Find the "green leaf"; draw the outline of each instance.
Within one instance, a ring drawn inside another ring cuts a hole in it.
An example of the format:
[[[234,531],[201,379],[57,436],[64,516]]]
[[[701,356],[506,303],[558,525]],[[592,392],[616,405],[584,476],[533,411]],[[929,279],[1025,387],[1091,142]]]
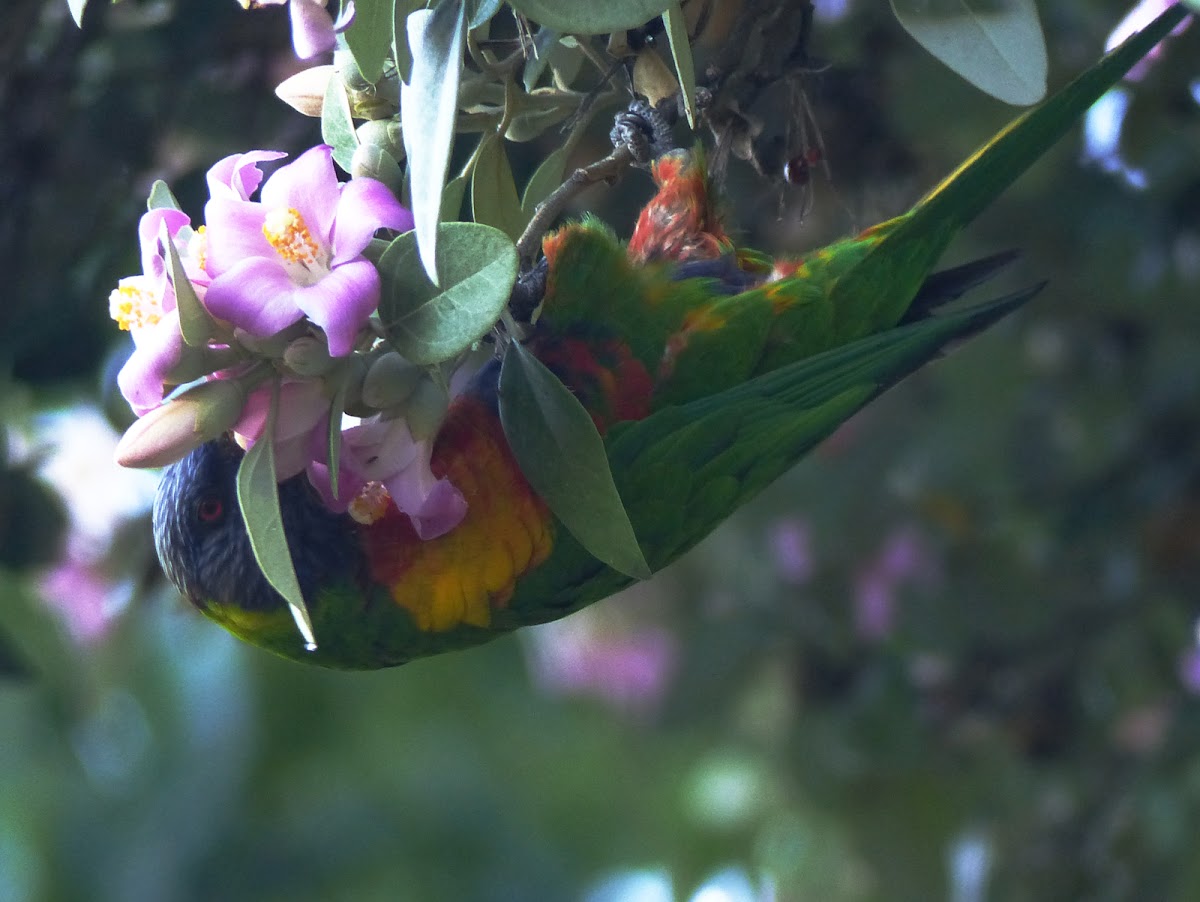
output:
[[[672,0],[508,0],[513,9],[543,26],[567,34],[604,34],[638,27],[661,15],[670,4]]]
[[[359,144],[352,117],[349,100],[345,85],[341,78],[335,76],[328,79],[322,106],[321,122],[322,140],[333,148],[333,158],[345,172],[349,173],[354,154]]]
[[[471,182],[472,213],[474,221],[500,229],[514,241],[518,239],[528,220],[523,211],[502,139],[498,135],[492,134],[484,137]]]
[[[416,236],[412,231],[396,238],[379,261],[381,284],[380,315],[387,338],[394,348],[412,363],[429,366],[456,357],[485,335],[494,325],[507,303],[516,277],[518,262],[515,247],[507,235],[487,225],[453,222],[439,225],[438,266],[444,277],[444,289],[430,284],[419,264]]]
[[[317,649],[311,621],[300,587],[286,538],[279,501],[273,447],[273,440],[279,400],[278,387],[276,383],[263,433],[242,459],[237,474],[237,496],[243,519],[256,561],[270,584],[287,602],[309,651]]]
[[[549,28],[542,28],[533,36],[532,47],[532,52],[527,56],[522,75],[522,84],[527,94],[533,90],[549,63],[551,50],[557,45],[560,37],[559,33]]]
[[[174,289],[182,336],[186,345],[196,348],[204,348],[219,331],[215,320],[200,301],[194,287],[187,275],[174,243],[169,235],[165,221],[160,228],[159,241],[164,246],[168,265],[168,274]]]
[[[492,19],[499,10],[502,4],[502,0],[468,0],[468,26],[471,31],[478,28]]]
[[[555,150],[542,161],[534,172],[526,186],[521,202],[521,206],[526,218],[526,224],[536,212],[537,206],[562,184],[566,161],[569,147],[564,145]]]
[[[361,74],[370,84],[376,84],[382,75],[384,64],[393,46],[394,8],[392,0],[356,0],[354,18],[344,35],[348,47]]]
[[[168,209],[181,210],[181,206],[164,180],[154,180],[147,201],[147,210]]]
[[[411,80],[412,53],[409,47],[406,22],[409,15],[416,10],[424,8],[424,0],[395,0],[393,20],[393,51],[398,73],[402,81],[408,84]]]
[[[683,95],[687,120],[690,128],[696,130],[697,123],[695,73],[686,20],[678,0],[674,0],[663,15],[672,57],[674,62],[677,76]]]
[[[1023,106],[1037,102],[1046,95],[1047,57],[1044,39],[1033,0],[891,0],[893,11],[903,27],[924,47],[947,66],[980,89],[1007,103]]]
[[[349,381],[346,377],[347,371],[343,369],[343,377],[337,387],[331,401],[327,440],[328,468],[332,498],[338,499],[339,493],[340,450],[342,441],[342,419],[349,388]]]
[[[407,19],[408,43],[413,55],[411,82],[401,84],[401,111],[415,226],[421,261],[432,282],[438,284],[436,245],[442,197],[454,132],[459,85],[463,64],[462,53],[466,30],[465,9],[462,0],[444,0],[435,9],[414,11]]]
[[[552,126],[577,113],[578,109],[578,101],[551,89],[540,88],[524,98],[522,111],[513,117],[505,133],[505,138],[511,141],[521,143],[530,141],[541,136]],[[546,103],[539,102],[544,98],[550,102]]]
[[[447,182],[443,190],[442,203],[442,213],[443,221],[457,221],[461,212],[464,198],[469,178],[467,174],[461,174]]]
[[[613,479],[602,440],[589,413],[555,375],[518,342],[512,342],[503,360],[499,385],[499,409],[505,435],[526,479],[570,532],[590,554],[621,573],[643,580],[651,574]]]

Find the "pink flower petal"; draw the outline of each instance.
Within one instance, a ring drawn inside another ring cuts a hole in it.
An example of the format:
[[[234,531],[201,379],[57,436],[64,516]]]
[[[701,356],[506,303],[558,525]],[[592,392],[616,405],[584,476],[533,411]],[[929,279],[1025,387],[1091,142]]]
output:
[[[247,258],[253,257],[278,259],[276,252],[268,242],[262,230],[266,211],[261,204],[230,199],[226,197],[212,197],[205,206],[208,241],[207,268],[210,275],[219,276],[231,270]]]
[[[248,200],[262,182],[263,174],[257,163],[271,161],[285,157],[286,153],[274,151],[252,150],[244,153],[227,156],[210,168],[206,176],[211,197],[221,196],[236,200]]]
[[[183,343],[177,311],[172,310],[167,312],[157,324],[147,329],[139,329],[134,336],[136,349],[118,374],[118,384],[122,394],[137,415],[141,416],[161,403],[163,395],[163,383],[171,369],[178,364],[183,352]]]
[[[322,391],[319,382],[294,380],[284,382],[280,387],[280,406],[274,434],[278,441],[291,441],[310,432],[328,415],[330,401]],[[273,390],[272,385],[265,385],[254,390],[248,397],[241,416],[234,426],[234,432],[254,440],[261,436],[265,423]]]
[[[208,288],[204,303],[213,315],[260,337],[270,336],[295,323],[302,317],[302,312],[297,305],[295,295],[297,287],[291,280],[279,261],[262,257],[251,257],[241,261],[230,270],[215,278]]]
[[[333,20],[319,0],[290,0],[289,7],[291,21],[294,50],[298,58],[307,60],[325,51],[334,49],[335,39]]]
[[[262,187],[261,195],[264,211],[282,208],[296,208],[318,244],[327,249],[331,246],[331,235],[341,193],[341,187],[333,167],[332,150],[328,145],[319,145],[301,154],[294,162],[277,170]]]
[[[345,356],[352,351],[356,337],[378,305],[380,286],[378,272],[370,262],[360,258],[337,267],[317,283],[295,289],[294,302],[310,320],[325,331],[330,355],[336,357]]]
[[[184,227],[190,225],[190,218],[181,211],[168,208],[161,208],[147,211],[139,220],[138,231],[143,272],[148,275],[155,275],[164,271],[163,264],[163,254],[159,244],[161,226],[165,222],[168,227],[168,234],[173,238]]]
[[[359,177],[343,185],[332,234],[333,257],[331,263],[336,265],[360,255],[377,229],[384,227],[403,232],[413,228],[413,215],[398,202],[386,186],[374,178]]]
[[[438,480],[430,491],[414,506],[415,499],[405,498],[403,505],[393,490],[393,485],[408,484],[404,477],[399,477],[386,483],[399,509],[408,515],[415,531],[420,539],[425,540],[436,538],[449,532],[457,526],[465,516],[468,506],[461,493],[446,479]]]
[[[317,460],[310,462],[308,469],[309,481],[316,489],[326,507],[335,512],[342,513],[348,509],[350,502],[367,482],[351,470],[344,459],[340,461],[339,473],[338,496],[334,498],[330,476],[330,468],[326,462]]]

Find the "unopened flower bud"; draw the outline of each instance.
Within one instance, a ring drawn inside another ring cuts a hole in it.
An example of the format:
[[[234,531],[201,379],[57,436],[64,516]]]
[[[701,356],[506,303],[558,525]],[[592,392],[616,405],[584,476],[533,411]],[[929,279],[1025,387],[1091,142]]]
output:
[[[372,144],[360,144],[355,150],[351,161],[350,172],[353,178],[368,177],[381,181],[395,196],[400,196],[403,186],[403,174],[398,164],[389,153]]]
[[[283,355],[284,362],[296,375],[314,377],[321,376],[328,372],[333,364],[325,342],[312,336],[302,336],[289,343]]]
[[[387,152],[397,162],[402,161],[405,156],[403,141],[403,133],[401,123],[394,119],[380,119],[363,122],[356,130],[356,135],[361,145],[373,145]]]
[[[303,70],[286,79],[277,86],[275,90],[277,97],[302,114],[316,118],[321,116],[324,98],[329,79],[336,75],[336,68],[331,65],[319,65]]]
[[[391,351],[384,354],[374,361],[367,373],[362,386],[361,398],[364,404],[377,411],[394,407],[408,400],[418,385],[427,376],[424,369],[406,360],[398,353]]]
[[[349,101],[353,117],[375,121],[388,121],[399,113],[399,79],[393,76],[384,76],[378,83],[364,90],[349,90]]]
[[[449,406],[449,397],[446,389],[427,377],[418,384],[405,405],[405,418],[413,439],[419,442],[433,438],[440,427]]]
[[[368,369],[368,362],[362,355],[354,354],[347,358],[343,358],[341,362],[342,369],[340,376],[343,381],[345,394],[343,407],[346,413],[352,416],[363,417],[370,417],[379,411],[363,403],[363,390]]]
[[[234,336],[236,343],[253,354],[265,358],[277,358],[282,357],[290,343],[296,338],[307,330],[307,325],[302,322],[294,325],[276,334],[264,337],[256,336],[242,329],[235,329]]]
[[[364,77],[356,62],[352,53],[345,49],[337,49],[334,54],[334,65],[348,91],[356,92],[369,90],[373,85]]]
[[[114,457],[119,465],[132,468],[162,467],[181,459],[197,447],[224,434],[237,422],[246,400],[244,389],[235,381],[220,379],[205,382],[152,410],[138,420],[127,430],[118,443]]]

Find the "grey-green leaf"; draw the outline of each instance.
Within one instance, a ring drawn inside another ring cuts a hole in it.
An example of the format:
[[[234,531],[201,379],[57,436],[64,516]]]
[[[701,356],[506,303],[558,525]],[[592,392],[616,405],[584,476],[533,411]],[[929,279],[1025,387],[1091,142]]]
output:
[[[401,84],[401,111],[415,226],[421,261],[432,282],[438,284],[436,245],[442,196],[454,132],[459,84],[463,65],[462,52],[466,29],[465,8],[462,0],[443,0],[435,9],[414,11],[407,19],[408,43],[412,54],[411,83]]]
[[[298,628],[309,649],[315,651],[316,645],[311,622],[295,571],[285,534],[279,502],[273,448],[273,438],[278,406],[278,390],[273,395],[263,434],[244,456],[237,473],[237,498],[254,555],[263,574],[289,605]]]
[[[565,145],[558,148],[546,157],[534,172],[526,186],[521,202],[521,206],[528,222],[536,212],[537,206],[562,184],[567,155],[569,147]]]
[[[182,336],[186,345],[195,348],[204,348],[212,338],[216,336],[218,330],[215,320],[201,302],[185,270],[174,243],[169,236],[165,221],[160,228],[159,241],[163,246],[167,257],[168,274],[174,289]]]
[[[336,500],[339,496],[340,453],[342,438],[342,419],[349,387],[348,379],[343,369],[343,377],[337,387],[331,400],[327,439],[328,467],[331,494]]]
[[[601,438],[589,414],[570,390],[524,347],[514,341],[505,356],[500,374],[499,409],[505,436],[527,480],[563,524],[589,553],[619,572],[638,579],[648,578],[651,574],[614,481]]]
[[[903,27],[924,47],[947,66],[980,89],[1007,103],[1022,106],[1036,103],[1046,95],[1047,54],[1034,0],[891,0],[893,11]]]
[[[179,204],[166,182],[160,179],[153,182],[147,201],[147,210],[166,209],[182,210]]]
[[[686,20],[679,1],[674,0],[663,15],[672,57],[675,65],[676,73],[683,95],[686,115],[689,127],[695,130],[697,124],[696,97],[696,79]]]
[[[457,221],[461,212],[469,177],[463,173],[447,182],[443,191],[442,202],[442,217],[444,221]]]
[[[542,28],[533,36],[532,51],[527,57],[522,75],[522,83],[527,93],[535,88],[539,79],[549,63],[551,49],[556,46],[560,36],[558,32],[548,28]]]
[[[352,117],[347,90],[341,78],[332,77],[328,79],[322,106],[321,122],[322,140],[333,148],[333,158],[344,171],[350,172],[352,161],[359,144]]]
[[[468,4],[469,18],[469,28],[473,30],[487,23],[499,10],[502,4],[502,0],[469,0]]]
[[[361,74],[370,84],[376,84],[382,75],[384,64],[392,47],[394,20],[394,3],[390,0],[356,0],[354,18],[344,34],[347,45]]]
[[[448,360],[467,350],[493,327],[508,302],[518,265],[516,250],[509,236],[492,227],[474,223],[451,222],[440,225],[437,250],[444,287],[431,285],[420,266],[415,235],[412,231],[396,238],[378,262],[381,279],[380,315],[386,336],[395,349],[412,363],[429,366]]]
[[[509,0],[510,5],[518,12],[544,26],[566,34],[604,34],[638,27],[661,15],[670,4],[672,0]]]
[[[409,83],[411,79],[412,54],[409,47],[406,21],[409,15],[413,12],[424,7],[423,0],[395,0],[393,24],[393,51],[398,73],[403,83]]]
[[[474,221],[498,228],[516,242],[528,221],[523,211],[502,139],[495,133],[484,137],[471,182],[472,214]]]

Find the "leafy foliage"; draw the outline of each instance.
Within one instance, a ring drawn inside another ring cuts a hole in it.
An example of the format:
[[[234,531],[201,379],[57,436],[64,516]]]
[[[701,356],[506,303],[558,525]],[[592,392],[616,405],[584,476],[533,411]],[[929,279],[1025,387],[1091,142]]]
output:
[[[549,369],[515,341],[505,355],[500,378],[500,415],[509,444],[535,490],[570,531],[592,555],[622,573],[638,579],[649,578],[650,572],[610,472],[604,445],[586,409]]]
[[[1011,328],[893,393],[686,560],[634,592],[552,630],[365,679],[307,670],[256,655],[186,612],[153,575],[144,521],[113,537],[109,576],[144,590],[103,642],[77,647],[46,608],[37,579],[65,524],[37,472],[22,473],[34,504],[3,507],[4,551],[35,550],[38,564],[3,559],[4,630],[36,677],[2,693],[8,779],[0,792],[0,880],[15,899],[64,898],[586,898],[608,874],[661,868],[683,898],[726,864],[776,873],[779,899],[937,898],[978,889],[957,865],[976,863],[989,898],[1197,898],[1197,717],[1190,641],[1200,583],[1195,565],[1197,394],[1195,154],[1184,153],[1193,122],[1194,32],[1147,86],[1132,86],[1140,108],[1125,134],[1152,187],[1136,194],[1062,153],[1038,168],[952,254],[965,258],[1019,240],[1027,275],[1050,277],[1052,288]],[[184,209],[199,210],[201,163],[216,148],[313,144],[261,86],[262,71],[291,64],[283,11],[243,15],[235,4],[179,5],[172,20],[138,18],[146,5],[91,3],[82,37],[14,8],[10,37],[38,50],[12,58],[0,146],[13,181],[3,245],[12,285],[3,318],[5,432],[25,429],[19,398],[45,410],[74,395],[107,404],[98,381],[113,334],[90,312],[131,262],[132,215],[112,201],[144,190],[145,173],[168,173]],[[895,211],[998,124],[996,112],[920,57],[881,4],[856,4],[847,18],[819,21],[812,51],[834,62],[804,93],[822,132],[833,187],[811,166],[811,213],[799,222],[795,192],[777,220],[778,196],[731,168],[728,211],[751,245],[814,247],[876,210]],[[525,176],[561,148],[579,97],[518,93],[506,131],[532,140],[505,153],[528,200],[557,183]],[[1066,3],[1044,22],[1055,73],[1067,73],[1124,11],[1125,4]],[[508,100],[472,61],[462,77],[478,102],[456,112],[457,167],[479,136],[498,134]],[[632,176],[588,205],[617,224],[647,188]],[[584,126],[551,169],[608,152]],[[556,650],[613,681],[604,690],[548,663]],[[472,169],[443,190],[441,219],[456,218]],[[468,29],[507,15],[497,2],[466,3]],[[795,121],[775,94],[759,135]],[[596,73],[583,66],[569,90],[590,95]],[[572,67],[556,60],[541,71],[540,90]],[[619,675],[664,673],[658,692]],[[423,3],[394,3],[400,21]]]
[[[1039,101],[1046,93],[1047,55],[1034,0],[891,0],[896,17],[915,39],[943,63],[983,91],[1013,105],[1028,105]]]

